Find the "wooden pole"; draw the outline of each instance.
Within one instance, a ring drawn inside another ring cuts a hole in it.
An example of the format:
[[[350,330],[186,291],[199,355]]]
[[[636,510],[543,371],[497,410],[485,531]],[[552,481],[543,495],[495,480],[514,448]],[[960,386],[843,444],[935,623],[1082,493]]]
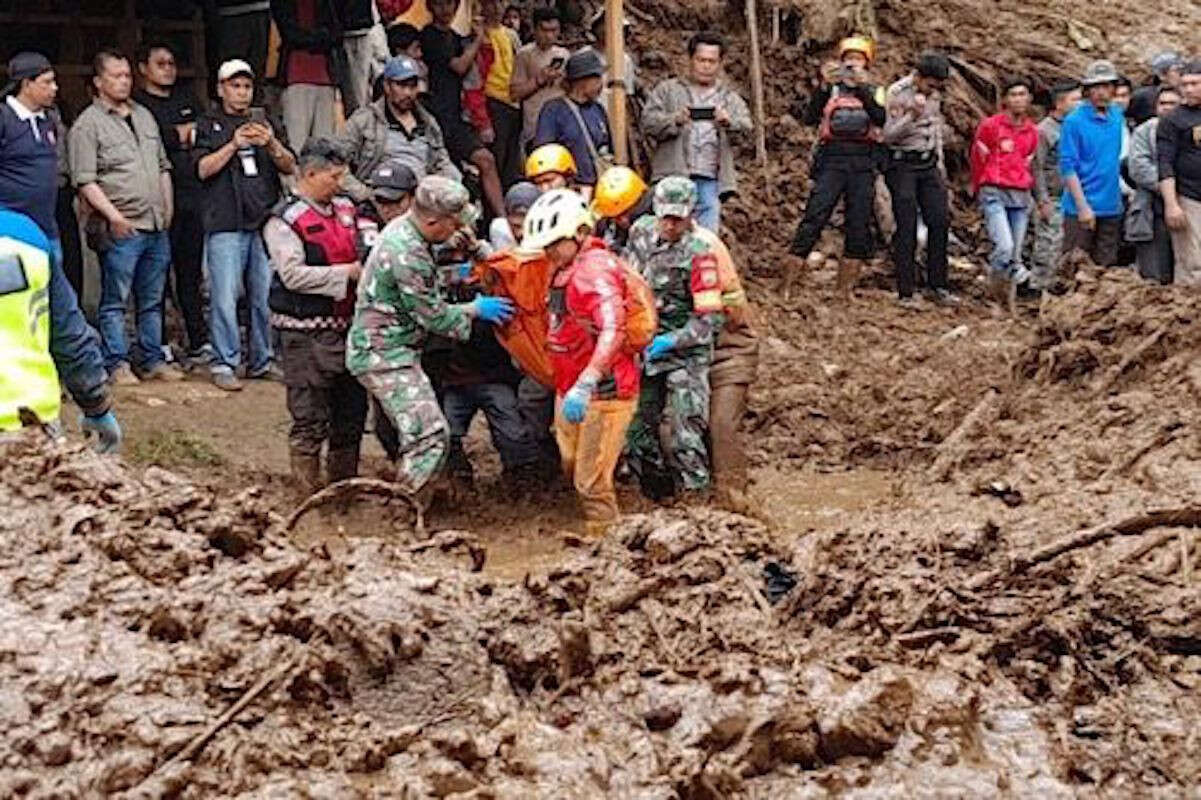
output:
[[[625,56],[623,0],[606,0],[605,28],[606,32],[606,57],[608,64],[607,80],[609,89],[611,130],[614,141],[614,156],[618,164],[627,165],[629,161],[626,84],[624,78],[624,62]]]
[[[767,157],[765,133],[765,115],[762,68],[757,19],[757,0],[746,0],[746,20],[750,36],[751,52],[751,72],[755,119],[755,141],[757,158],[761,166],[767,166]]]

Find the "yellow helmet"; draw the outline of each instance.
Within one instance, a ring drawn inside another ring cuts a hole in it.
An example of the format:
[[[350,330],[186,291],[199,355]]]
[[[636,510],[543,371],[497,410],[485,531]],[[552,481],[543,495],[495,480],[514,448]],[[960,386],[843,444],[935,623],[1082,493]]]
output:
[[[547,173],[558,173],[568,176],[575,176],[577,172],[576,164],[569,150],[561,144],[546,144],[535,149],[527,159],[525,167],[526,177],[531,180]]]
[[[858,52],[863,54],[869,63],[873,62],[875,57],[875,43],[870,37],[858,35],[845,38],[840,42],[838,51],[840,60],[848,52]]]
[[[635,206],[647,190],[647,185],[638,173],[626,166],[613,166],[605,171],[599,178],[595,189],[592,206],[594,213],[603,218],[612,218],[621,215]]]

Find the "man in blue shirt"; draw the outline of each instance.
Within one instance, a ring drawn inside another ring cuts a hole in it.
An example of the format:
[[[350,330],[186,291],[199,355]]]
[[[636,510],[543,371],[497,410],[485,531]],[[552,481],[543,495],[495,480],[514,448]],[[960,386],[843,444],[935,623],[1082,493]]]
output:
[[[583,51],[571,56],[566,65],[567,92],[566,96],[548,101],[541,110],[534,141],[535,147],[552,143],[562,144],[570,150],[577,166],[576,180],[585,196],[589,196],[599,174],[604,171],[605,162],[612,163],[612,139],[607,112],[597,100],[603,89],[604,67],[595,51]]]
[[[1059,146],[1060,173],[1064,181],[1062,204],[1064,216],[1063,253],[1082,249],[1097,265],[1110,266],[1116,262],[1123,208],[1120,185],[1120,162],[1124,125],[1124,113],[1112,101],[1120,78],[1111,62],[1102,60],[1091,63],[1081,82],[1085,101],[1064,119]]]

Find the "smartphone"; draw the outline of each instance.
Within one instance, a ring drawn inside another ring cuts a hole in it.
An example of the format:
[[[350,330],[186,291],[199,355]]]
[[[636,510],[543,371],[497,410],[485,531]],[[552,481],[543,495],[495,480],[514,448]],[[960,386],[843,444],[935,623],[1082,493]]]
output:
[[[550,63],[550,68],[556,70],[563,68],[566,59],[563,57],[555,57]]]
[[[690,120],[708,120],[710,121],[715,119],[716,108],[712,106],[706,107],[689,107]]]
[[[267,118],[265,109],[261,107],[252,107],[250,110],[250,119],[251,123],[260,125],[267,124]]]

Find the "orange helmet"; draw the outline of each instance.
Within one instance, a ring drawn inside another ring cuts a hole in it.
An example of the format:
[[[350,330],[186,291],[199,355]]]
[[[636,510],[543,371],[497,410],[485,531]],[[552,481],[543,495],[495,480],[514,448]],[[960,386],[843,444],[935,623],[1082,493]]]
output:
[[[875,43],[870,37],[859,35],[855,35],[843,39],[839,44],[838,54],[840,59],[848,52],[858,52],[863,54],[869,63],[873,62],[875,57]]]
[[[557,173],[567,176],[575,176],[577,172],[576,164],[569,150],[561,144],[552,143],[538,147],[531,153],[526,162],[525,169],[527,179],[534,179],[541,175],[549,173]]]
[[[613,166],[605,171],[598,179],[593,198],[592,208],[595,214],[603,218],[611,218],[616,217],[632,209],[644,195],[648,186],[638,173],[626,166]]]

